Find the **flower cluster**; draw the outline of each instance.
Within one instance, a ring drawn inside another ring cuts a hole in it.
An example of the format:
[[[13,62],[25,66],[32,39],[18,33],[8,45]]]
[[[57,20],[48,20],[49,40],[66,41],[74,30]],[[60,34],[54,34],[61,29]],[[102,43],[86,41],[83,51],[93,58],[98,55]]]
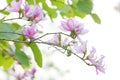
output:
[[[81,25],[83,24],[78,23],[74,18],[71,18],[67,19],[67,21],[62,21],[61,23],[61,27],[63,31],[67,31],[71,33],[69,34],[65,34],[63,33],[63,35],[68,35],[66,36],[70,38],[68,38],[63,40],[62,38],[61,40],[61,36],[62,32],[61,34],[55,34],[54,37],[50,40],[51,41],[49,42],[54,44],[54,46],[61,47],[61,48],[66,50],[64,52],[68,51],[67,52],[67,54],[70,55],[72,53],[76,55],[76,54],[80,55],[79,58],[80,56],[82,60],[87,64],[91,66],[95,66],[96,70],[96,74],[98,74],[98,70],[99,71],[103,73],[105,73],[105,69],[103,63],[104,56],[102,55],[100,59],[98,59],[95,57],[94,56],[94,55],[96,51],[95,47],[94,49],[93,47],[92,50],[91,49],[90,54],[87,53],[89,53],[87,49],[88,41],[85,41],[81,40],[78,38],[76,37],[78,36],[82,34],[82,35],[86,33],[88,31]],[[62,52],[62,51],[60,48],[59,50]],[[88,61],[90,62],[87,62]]]
[[[23,34],[24,34],[26,38],[31,40],[35,38],[35,36],[37,33],[37,32],[34,27],[28,26],[30,27],[25,27],[23,30]]]
[[[10,5],[9,8],[8,6],[6,10],[12,12],[19,12],[22,4],[22,0],[13,0]]]
[[[61,28],[65,31],[67,31],[71,33],[71,37],[74,38],[79,35],[80,35],[84,34],[88,32],[85,28],[84,30],[83,24],[79,23],[74,19],[72,18],[70,18],[66,21],[61,21]]]
[[[33,5],[29,5],[28,3],[24,3],[24,12],[22,16],[25,16],[22,18],[28,21],[32,21],[32,24],[28,27],[27,25],[23,30],[23,34],[26,36],[24,37],[31,40],[35,38],[36,33],[37,33],[35,29],[35,25],[40,21],[44,19],[44,15],[43,11],[39,6]],[[9,5],[6,10],[10,12],[14,12],[23,13],[19,10],[21,10],[22,2],[24,1],[20,0],[14,0],[10,3],[10,7]]]
[[[105,56],[101,55],[101,58],[97,60],[95,56],[94,55],[96,51],[95,47],[94,49],[93,47],[92,50],[91,49],[89,56],[88,54],[87,58],[96,68],[96,74],[98,74],[98,71],[105,73],[105,69],[103,64],[102,64],[104,57]]]
[[[19,68],[19,70],[17,70],[17,67],[16,69],[14,65],[9,71],[9,72],[7,73],[11,75],[12,76],[7,78],[9,79],[10,77],[10,80],[11,80],[11,78],[15,80],[33,80],[35,78],[36,70],[37,72],[36,68],[31,68],[33,69],[23,71],[23,68],[16,64]]]
[[[44,16],[43,12],[41,8],[37,6],[29,5],[26,3],[24,6],[24,17],[29,20],[30,19],[35,23],[37,23],[44,18]]]

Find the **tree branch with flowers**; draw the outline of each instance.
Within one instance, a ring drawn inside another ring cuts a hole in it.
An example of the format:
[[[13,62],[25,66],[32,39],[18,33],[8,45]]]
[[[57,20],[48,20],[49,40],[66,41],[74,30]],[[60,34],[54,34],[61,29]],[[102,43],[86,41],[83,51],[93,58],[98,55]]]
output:
[[[50,0],[51,3],[53,7],[52,8],[47,4],[46,0],[6,0],[7,6],[0,10],[0,14],[2,14],[2,17],[0,17],[0,66],[5,70],[9,70],[13,64],[17,63],[18,64],[25,67],[30,67],[28,66],[32,65],[31,60],[27,54],[21,49],[25,46],[29,47],[32,51],[34,56],[34,60],[40,68],[41,66],[42,68],[43,61],[42,57],[42,53],[40,49],[37,44],[44,44],[54,48],[58,51],[68,56],[74,55],[81,60],[86,64],[89,66],[92,66],[96,68],[96,73],[100,72],[105,73],[105,71],[103,63],[104,56],[102,55],[98,60],[95,55],[96,51],[96,50],[93,46],[89,52],[87,48],[87,42],[89,41],[84,41],[81,39],[81,35],[85,35],[88,31],[89,30],[85,29],[83,23],[78,22],[74,17],[77,16],[80,18],[84,18],[86,15],[90,15],[96,23],[100,24],[101,22],[99,17],[94,13],[92,13],[93,3],[91,0]],[[62,32],[42,33],[43,32],[37,30],[36,25],[38,25],[40,21],[45,21],[47,15],[48,16],[49,16],[52,21],[54,22],[54,18],[58,16],[62,16],[64,19],[61,23],[59,28],[63,31]],[[27,77],[27,74],[35,76],[34,75],[35,71],[36,72],[35,68],[32,68],[32,70],[24,73]],[[27,24],[23,25],[17,23],[16,20],[20,20],[28,22]],[[15,14],[19,16],[18,17],[8,18],[6,17],[13,13],[17,13]],[[26,76],[18,76],[17,74],[16,78],[18,79],[22,79]],[[10,44],[12,42],[14,46],[14,48],[12,48]],[[45,40],[46,36],[47,38],[49,37],[50,39]],[[53,37],[50,36],[52,35]]]

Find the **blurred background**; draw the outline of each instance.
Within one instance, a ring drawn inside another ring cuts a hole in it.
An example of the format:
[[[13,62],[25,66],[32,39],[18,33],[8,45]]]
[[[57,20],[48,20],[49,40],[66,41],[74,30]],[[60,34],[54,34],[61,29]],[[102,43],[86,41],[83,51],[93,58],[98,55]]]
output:
[[[78,21],[84,23],[85,29],[86,27],[89,31],[83,38],[83,39],[88,40],[91,45],[96,47],[97,53],[98,56],[102,54],[105,55],[105,60],[104,60],[106,71],[106,73],[105,74],[101,73],[98,75],[96,75],[95,69],[96,68],[87,66],[84,62],[80,61],[78,58],[73,55],[69,57],[67,57],[64,55],[54,50],[51,50],[48,46],[42,45],[40,45],[43,55],[43,68],[37,69],[40,71],[37,71],[36,76],[38,79],[35,80],[118,80],[120,79],[119,75],[120,65],[120,42],[120,4],[120,0],[93,0],[93,12],[97,13],[101,19],[102,23],[100,24],[96,24],[89,15],[86,18],[82,19],[76,17],[77,20],[78,18]],[[42,26],[46,26],[43,28],[42,29],[48,32],[52,32],[53,31],[58,30],[58,26],[60,25],[60,21],[63,19],[60,17],[59,17],[53,21],[55,22],[53,23],[51,23],[49,19],[44,22],[41,23]],[[0,70],[0,80],[5,80],[6,74],[4,71]],[[3,0],[0,0],[0,4],[2,1]]]

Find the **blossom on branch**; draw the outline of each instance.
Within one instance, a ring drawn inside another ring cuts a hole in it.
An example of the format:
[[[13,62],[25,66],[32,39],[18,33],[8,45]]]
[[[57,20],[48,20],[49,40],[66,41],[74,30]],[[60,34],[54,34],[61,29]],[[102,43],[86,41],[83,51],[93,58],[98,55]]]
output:
[[[61,28],[65,31],[71,32],[71,36],[75,37],[74,36],[76,37],[77,36],[80,34],[84,34],[88,32],[85,28],[84,30],[83,24],[79,23],[74,19],[72,18],[70,18],[65,21],[61,21]]]
[[[26,38],[31,40],[34,39],[37,32],[36,31],[34,28],[35,27],[27,27],[23,29],[23,34],[24,34]]]
[[[96,51],[95,47],[94,49],[93,47],[92,50],[91,49],[90,53],[87,58],[95,67],[96,69],[96,74],[98,74],[98,70],[99,71],[103,73],[105,73],[105,69],[103,63],[102,65],[104,57],[105,56],[101,55],[101,58],[97,60],[97,59],[94,55]]]
[[[22,1],[23,0],[13,0],[10,4],[9,8],[8,6],[6,10],[12,12],[19,12],[21,7]]]
[[[28,19],[29,20],[31,20],[35,23],[37,23],[44,18],[44,14],[42,9],[41,8],[37,6],[29,5],[26,3],[24,6],[24,17]]]
[[[52,39],[48,42],[55,44],[55,45],[59,45],[63,46],[66,45],[67,39],[66,37],[64,40],[61,40],[61,36],[59,34],[55,34],[53,37],[53,39]]]
[[[85,54],[87,50],[87,41],[83,41],[83,43],[82,41],[80,46],[75,46],[74,49],[78,52],[76,53],[81,53]]]

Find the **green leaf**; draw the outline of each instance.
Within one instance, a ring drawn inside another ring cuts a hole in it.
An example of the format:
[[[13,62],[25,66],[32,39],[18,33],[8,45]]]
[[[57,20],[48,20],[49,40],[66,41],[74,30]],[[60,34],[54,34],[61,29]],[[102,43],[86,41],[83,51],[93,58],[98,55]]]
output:
[[[77,4],[79,0],[71,0],[72,2],[72,4]]]
[[[71,9],[74,11],[74,15],[80,17],[81,18],[83,18],[87,15],[85,13],[81,12],[80,12],[75,8]]]
[[[10,13],[10,12],[3,10],[1,13],[5,15],[9,15]]]
[[[58,8],[62,8],[60,7],[64,6],[65,2],[64,4],[65,0],[51,0],[52,5],[56,6]]]
[[[16,49],[19,50],[22,48],[22,43],[14,42]]]
[[[72,52],[71,50],[67,50],[67,55],[68,57],[71,56]]]
[[[15,30],[20,28],[20,25],[16,23],[13,23],[11,24],[12,26]]]
[[[34,58],[36,62],[39,67],[42,67],[42,55],[40,50],[36,44],[35,43],[31,43],[30,46],[31,49],[33,53],[34,57]]]
[[[77,10],[80,12],[86,13],[87,14],[91,13],[93,5],[92,6],[92,1],[90,0],[79,0],[77,4],[76,5]]]
[[[94,13],[92,13],[90,14],[94,21],[99,24],[101,23],[101,21],[98,15]]]
[[[34,0],[25,0],[29,3],[27,4],[33,5],[34,4]],[[40,0],[35,0],[37,5],[38,4],[42,1]],[[43,1],[44,1],[45,0],[43,0]]]
[[[42,5],[43,9],[47,11],[47,12],[51,19],[52,18],[56,18],[57,16],[57,14],[56,9],[52,8],[50,8],[46,2],[43,2]]]
[[[6,0],[6,1],[9,5],[13,0]]]
[[[4,61],[4,59],[0,53],[0,66],[2,66]]]
[[[19,38],[19,35],[13,33],[15,32],[15,31],[11,25],[6,23],[0,23],[0,38],[5,39],[15,39]]]
[[[60,13],[62,16],[73,17],[74,15],[74,13],[71,7],[72,6],[66,5],[64,5],[60,10],[59,8]]]
[[[4,70],[8,70],[14,62],[14,61],[13,57],[9,57],[7,58],[3,57],[0,53],[0,66],[3,66]]]
[[[18,61],[23,65],[25,66],[29,66],[29,60],[27,56],[23,51],[17,50],[15,52],[15,56]]]
[[[29,3],[27,4],[34,4],[34,0],[25,0]]]
[[[4,70],[8,70],[14,62],[14,59],[11,57],[7,58],[6,58],[3,63]]]

